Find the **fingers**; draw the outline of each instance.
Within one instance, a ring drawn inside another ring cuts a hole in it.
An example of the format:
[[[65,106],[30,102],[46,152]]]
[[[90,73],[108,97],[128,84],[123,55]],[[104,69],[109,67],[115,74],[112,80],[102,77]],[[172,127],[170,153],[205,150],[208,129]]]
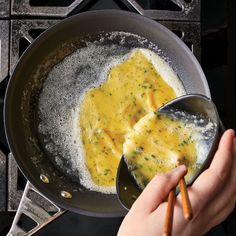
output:
[[[214,157],[210,166],[210,169],[214,170],[216,175],[221,179],[224,179],[227,174],[228,174],[231,167],[233,151],[234,136],[235,136],[234,132],[232,129],[228,129],[223,135],[220,141],[218,149]]]
[[[191,187],[188,190],[194,213],[195,212],[201,212],[202,208],[203,208],[212,200],[219,194],[221,194],[223,187],[227,184],[226,182],[229,177],[229,173],[231,172],[231,168],[233,164],[233,153],[234,131],[232,130],[227,130],[223,135],[220,141],[218,149],[215,155],[209,168],[202,173],[195,181]]]
[[[175,187],[178,183],[181,178],[186,174],[187,170],[186,166],[182,165],[175,169],[171,172],[164,174],[157,174],[146,187],[142,193],[136,201],[133,206],[134,208],[144,212],[149,213],[155,210],[166,198],[171,189]]]
[[[215,154],[211,164],[209,168],[200,175],[197,179],[194,184],[195,185],[200,189],[198,190],[202,189],[204,192],[205,191],[210,187],[215,187],[214,191],[221,188],[227,176],[230,172],[230,171],[232,164],[233,157],[234,135],[234,130],[230,129],[226,131],[225,132],[221,138],[218,149]]]
[[[227,179],[227,183],[215,197],[214,204],[212,204],[212,210],[209,212],[212,212],[212,215],[220,215],[223,209],[225,209],[233,199],[234,204],[235,203],[236,197],[236,139],[234,138],[233,158],[232,165],[229,176]]]

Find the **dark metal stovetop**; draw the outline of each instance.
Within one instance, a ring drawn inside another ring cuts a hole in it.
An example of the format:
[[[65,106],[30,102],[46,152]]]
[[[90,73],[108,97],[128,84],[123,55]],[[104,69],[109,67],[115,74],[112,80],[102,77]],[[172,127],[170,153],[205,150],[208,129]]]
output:
[[[0,0],[0,114],[0,201],[0,235],[5,235],[9,227],[12,220],[13,213],[17,208],[26,181],[18,169],[13,157],[9,153],[8,147],[4,133],[2,113],[3,109],[3,100],[8,80],[20,56],[35,38],[45,30],[62,19],[80,12],[91,10],[104,9],[120,9],[135,12],[151,18],[159,22],[167,27],[179,36],[193,52],[199,61],[204,63],[205,72],[216,73],[210,69],[218,68],[225,64],[224,58],[222,58],[215,63],[213,54],[210,63],[207,59],[206,52],[214,40],[210,38],[212,34],[221,34],[216,36],[217,40],[225,41],[225,30],[226,26],[220,22],[220,26],[210,27],[213,31],[208,34],[206,26],[206,35],[201,36],[201,16],[200,12],[201,4],[201,0],[95,0],[52,0],[48,1],[44,0]],[[115,235],[122,219],[102,219],[80,216],[72,213],[68,213],[57,221],[43,230],[37,235],[76,235],[79,231],[81,235]],[[211,94],[217,98],[218,88],[209,81],[211,89],[215,87],[217,88]],[[220,113],[225,114],[223,102],[219,102],[218,106]],[[66,233],[65,228],[75,229],[72,232]]]

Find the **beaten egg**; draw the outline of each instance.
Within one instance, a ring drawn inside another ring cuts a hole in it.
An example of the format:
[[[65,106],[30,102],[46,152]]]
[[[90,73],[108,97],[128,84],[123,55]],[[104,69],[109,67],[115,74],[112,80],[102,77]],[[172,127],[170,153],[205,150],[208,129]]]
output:
[[[197,156],[196,141],[194,138],[194,127],[192,129],[188,126],[183,121],[171,118],[165,115],[152,112],[143,117],[134,127],[132,131],[125,136],[124,149],[125,160],[128,165],[129,170],[139,186],[143,189],[149,181],[153,178],[155,174],[160,173],[167,172],[173,169],[180,164],[184,164],[188,167],[188,172],[185,178],[188,184],[200,166],[197,162]]]
[[[92,180],[95,185],[111,188],[115,186],[116,175],[119,162],[123,152],[123,145],[127,134],[131,132],[135,124],[149,113],[154,111],[164,104],[178,96],[185,94],[184,88],[177,76],[167,63],[156,54],[146,49],[134,49],[130,54],[125,56],[121,62],[111,68],[107,75],[107,79],[102,82],[98,87],[92,88],[86,91],[79,107],[78,115],[75,121],[76,127],[79,131],[83,145],[84,153],[84,160]],[[148,146],[148,141],[144,146]]]

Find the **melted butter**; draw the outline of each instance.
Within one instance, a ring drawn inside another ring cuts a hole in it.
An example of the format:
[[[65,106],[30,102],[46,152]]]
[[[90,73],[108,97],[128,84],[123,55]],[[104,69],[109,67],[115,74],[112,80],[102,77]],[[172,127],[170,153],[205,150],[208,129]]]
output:
[[[144,188],[149,181],[153,178],[155,174],[169,171],[176,167],[179,164],[185,164],[188,168],[188,173],[185,178],[187,182],[189,182],[198,168],[200,167],[196,164],[197,158],[196,144],[192,137],[192,130],[186,127],[182,121],[169,118],[169,117],[152,112],[144,117],[135,125],[133,130],[125,136],[124,152],[128,166],[133,176],[140,187]]]
[[[157,72],[151,62],[144,56],[140,50],[136,50],[127,60],[111,69],[108,75],[108,79],[98,87],[88,90],[81,105],[80,114],[80,123],[81,137],[83,142],[84,148],[86,165],[95,184],[101,186],[115,186],[116,173],[121,155],[123,151],[124,136],[131,130],[136,122],[148,113],[155,110],[168,101],[173,99],[177,96],[174,91]]]

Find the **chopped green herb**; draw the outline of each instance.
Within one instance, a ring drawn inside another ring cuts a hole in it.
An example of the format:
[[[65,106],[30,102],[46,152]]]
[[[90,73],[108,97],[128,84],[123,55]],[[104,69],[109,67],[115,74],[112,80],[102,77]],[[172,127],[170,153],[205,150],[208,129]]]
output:
[[[143,178],[143,184],[145,187],[148,183],[149,182],[147,178]]]
[[[136,170],[137,170],[137,166],[135,165],[129,165],[128,168],[131,173]]]
[[[136,148],[134,152],[134,154],[139,154],[143,152],[144,148],[141,146],[140,146]]]
[[[112,170],[109,169],[105,169],[104,171],[104,175],[106,175]]]

